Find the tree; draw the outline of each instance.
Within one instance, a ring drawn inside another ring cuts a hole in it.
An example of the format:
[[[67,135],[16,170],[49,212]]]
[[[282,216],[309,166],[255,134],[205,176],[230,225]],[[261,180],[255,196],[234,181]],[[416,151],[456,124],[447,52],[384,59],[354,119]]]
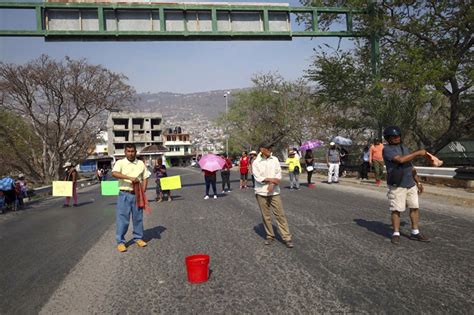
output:
[[[436,152],[450,142],[464,136],[473,136],[474,117],[472,109],[473,65],[473,41],[474,8],[470,1],[426,1],[378,1],[375,19],[366,16],[357,21],[355,27],[368,34],[377,32],[381,40],[380,80],[370,80],[368,72],[370,56],[367,39],[357,40],[357,49],[350,55],[355,61],[352,72],[365,78],[366,85],[350,105],[346,102],[350,95],[342,89],[338,102],[330,101],[337,105],[349,106],[358,112],[367,113],[371,106],[375,106],[375,112],[382,116],[369,116],[374,125],[388,124],[387,119],[402,122],[415,141]],[[348,58],[342,58],[339,64],[327,56],[320,55],[316,57],[309,75],[316,82],[321,83],[320,79],[326,75],[332,75],[335,67],[343,68],[338,77],[343,79],[347,73],[343,66],[347,66]],[[303,4],[358,7],[364,6],[365,1],[355,0],[340,1],[342,0],[315,1],[301,0]],[[334,20],[334,16],[321,16],[322,28],[326,27]],[[325,81],[333,90],[338,81],[336,77],[332,82]],[[329,61],[330,67],[323,68],[321,61]],[[396,115],[390,114],[390,109],[397,111]],[[355,89],[361,88],[356,84]]]
[[[99,128],[104,125],[105,120],[103,116],[109,111],[118,110],[133,99],[134,91],[131,87],[124,83],[127,77],[112,72],[98,65],[90,65],[84,60],[73,60],[67,57],[61,61],[56,61],[44,55],[24,65],[19,65],[0,63],[0,75],[1,99],[0,108],[13,113],[25,119],[40,142],[41,146],[36,172],[43,182],[48,182],[62,176],[62,165],[67,161],[78,162],[87,156],[87,149],[95,145]]]
[[[27,174],[28,180],[33,182],[41,180],[40,176],[37,171],[39,162],[38,153],[41,152],[41,145],[40,140],[33,131],[31,127],[25,120],[18,116],[6,111],[0,110],[0,139],[3,144],[3,148],[0,152],[0,175],[17,175],[21,173]]]
[[[305,81],[301,79],[294,82],[287,82],[278,74],[268,74],[258,74],[251,78],[254,86],[249,90],[236,94],[230,105],[228,115],[222,114],[218,121],[221,126],[227,126],[230,135],[229,144],[230,152],[239,152],[243,150],[254,149],[262,141],[272,141],[278,145],[277,149],[284,149],[287,145],[296,143],[300,144],[305,140],[312,138],[316,132],[317,118],[317,113],[311,105],[311,92]]]

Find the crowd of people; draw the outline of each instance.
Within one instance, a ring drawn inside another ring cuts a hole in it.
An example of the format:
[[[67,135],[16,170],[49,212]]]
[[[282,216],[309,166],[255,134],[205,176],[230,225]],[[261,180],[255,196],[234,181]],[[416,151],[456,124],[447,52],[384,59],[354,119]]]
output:
[[[431,161],[436,158],[424,150],[410,151],[401,141],[401,130],[396,126],[389,126],[384,131],[385,145],[378,138],[373,145],[364,147],[360,159],[359,178],[367,181],[369,169],[373,167],[376,186],[380,186],[385,166],[386,166],[389,207],[393,230],[391,241],[397,246],[400,242],[400,215],[408,207],[410,212],[411,228],[410,239],[425,242],[430,240],[421,234],[419,228],[419,209],[418,196],[424,190],[411,161],[421,156]],[[160,183],[162,179],[168,176],[167,170],[162,158],[158,158],[151,172],[143,162],[137,158],[137,152],[134,144],[126,144],[125,149],[125,158],[116,162],[112,170],[112,176],[118,180],[119,190],[116,213],[116,234],[117,248],[121,253],[127,250],[125,239],[131,215],[133,223],[133,237],[136,244],[141,247],[148,246],[143,237],[143,209],[147,207],[146,192],[150,176],[154,175],[156,186],[156,201],[173,201],[171,191],[163,189]],[[239,189],[248,189],[250,184],[254,190],[257,204],[260,209],[266,236],[264,245],[271,245],[275,239],[271,216],[272,212],[275,217],[279,231],[285,245],[289,248],[294,247],[289,227],[280,196],[282,175],[280,162],[272,153],[273,143],[264,142],[259,145],[259,151],[242,152],[238,163]],[[315,187],[312,178],[315,168],[315,160],[312,150],[306,150],[303,157],[296,147],[288,151],[288,158],[283,162],[288,168],[289,190],[300,190],[299,176],[306,170],[308,187]],[[4,205],[12,202],[19,207],[23,207],[23,200],[27,195],[27,183],[23,174],[19,174],[17,179],[3,178],[0,182],[0,203],[3,212]],[[347,159],[348,151],[331,142],[325,154],[328,169],[327,184],[338,183],[340,175],[344,173],[345,159]],[[74,206],[78,206],[77,193],[77,171],[69,161],[64,166],[64,181],[71,181],[73,188],[72,197],[66,197],[63,207],[69,207],[71,198]],[[203,169],[205,188],[204,199],[218,199],[216,172]],[[230,182],[231,170],[234,166],[230,157],[223,154],[223,165],[220,169],[222,184],[222,195],[232,191]]]
[[[16,179],[12,177],[8,176],[4,177],[0,180],[0,212],[3,213],[8,210],[16,211],[22,209],[24,206],[24,198],[28,198],[28,191],[27,182],[24,174],[20,173]]]

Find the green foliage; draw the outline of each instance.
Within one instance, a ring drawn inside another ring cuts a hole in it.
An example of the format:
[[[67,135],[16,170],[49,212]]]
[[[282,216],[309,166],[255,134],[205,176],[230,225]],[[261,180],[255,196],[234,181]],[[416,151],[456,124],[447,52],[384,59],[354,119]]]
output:
[[[309,88],[304,80],[298,80],[294,82],[286,82],[279,74],[259,74],[252,79],[254,85],[251,90],[234,95],[230,104],[228,115],[222,114],[217,121],[220,125],[228,130],[230,152],[236,153],[244,150],[257,149],[258,144],[264,141],[275,142],[276,150],[287,147],[289,144],[300,143],[313,137],[316,129],[314,125],[317,121],[318,113],[312,105],[313,99]]]
[[[374,80],[369,72],[370,48],[367,39],[356,39],[356,51],[342,53],[338,51],[334,54],[319,53],[314,57],[314,61],[307,73],[308,78],[317,83],[317,95],[322,97],[323,101],[319,106],[333,109],[336,114],[344,118],[337,121],[349,130],[358,126],[353,121],[364,121],[372,130],[380,130],[382,126],[389,124],[400,124],[411,141],[436,151],[451,141],[463,137],[473,137],[474,115],[472,109],[472,100],[474,39],[472,33],[474,21],[474,7],[470,1],[378,1],[373,16],[366,15],[354,22],[356,28],[368,34],[377,33],[381,41],[380,77]],[[314,5],[360,7],[368,6],[365,1],[311,1],[301,0],[304,5]],[[334,18],[327,15],[321,18],[322,27],[331,23]]]
[[[0,175],[7,175],[16,176],[20,173],[26,174],[30,182],[41,180],[36,168],[41,152],[41,146],[40,139],[34,133],[31,127],[23,118],[8,111],[0,110],[0,138],[3,148],[0,152]]]

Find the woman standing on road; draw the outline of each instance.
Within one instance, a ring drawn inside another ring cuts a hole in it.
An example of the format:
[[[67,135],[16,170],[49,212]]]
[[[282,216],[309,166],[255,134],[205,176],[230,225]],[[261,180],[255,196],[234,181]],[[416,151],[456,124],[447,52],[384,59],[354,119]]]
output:
[[[300,163],[299,158],[296,157],[296,152],[292,150],[289,153],[289,157],[286,159],[285,164],[288,165],[289,176],[290,180],[290,189],[296,188],[295,189],[297,190],[301,189],[300,188],[299,179],[299,175],[301,172],[301,167]]]
[[[206,191],[206,195],[205,195],[204,199],[209,199],[209,191],[212,184],[212,189],[214,194],[213,198],[216,199],[217,199],[216,177],[216,171],[210,172],[212,171],[203,170],[204,174]]]
[[[244,151],[239,161],[240,177],[240,189],[245,189],[247,188],[247,184],[249,167],[249,158],[247,155],[247,151]]]
[[[155,174],[156,192],[156,199],[157,203],[162,201],[165,194],[168,196],[168,201],[171,202],[172,200],[171,191],[169,190],[162,190],[161,185],[161,178],[167,177],[167,171],[166,167],[163,163],[163,161],[161,157],[156,160],[156,165],[154,166],[153,173]]]
[[[314,170],[314,159],[313,155],[312,150],[306,150],[305,157],[306,169],[307,173],[307,177],[308,187],[310,187],[314,186],[314,183],[311,182],[312,175]]]
[[[76,207],[78,206],[77,187],[77,172],[76,170],[70,162],[66,162],[63,167],[65,168],[64,182],[65,181],[72,181],[73,183],[73,206]],[[69,207],[70,200],[71,198],[70,197],[66,197],[63,207]]]

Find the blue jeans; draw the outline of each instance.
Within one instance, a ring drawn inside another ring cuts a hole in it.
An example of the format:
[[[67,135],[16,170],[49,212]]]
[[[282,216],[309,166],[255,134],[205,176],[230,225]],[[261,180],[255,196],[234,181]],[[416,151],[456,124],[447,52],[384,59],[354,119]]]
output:
[[[212,184],[212,189],[215,195],[217,194],[216,183],[216,177],[215,175],[213,176],[203,176],[205,177],[206,195],[209,195],[209,191]]]
[[[136,195],[129,193],[120,191],[117,202],[116,215],[116,238],[117,244],[125,243],[125,234],[127,233],[130,219],[130,214],[132,215],[133,229],[133,238],[135,241],[143,238],[144,231],[143,222],[143,209],[137,207],[136,200]]]

